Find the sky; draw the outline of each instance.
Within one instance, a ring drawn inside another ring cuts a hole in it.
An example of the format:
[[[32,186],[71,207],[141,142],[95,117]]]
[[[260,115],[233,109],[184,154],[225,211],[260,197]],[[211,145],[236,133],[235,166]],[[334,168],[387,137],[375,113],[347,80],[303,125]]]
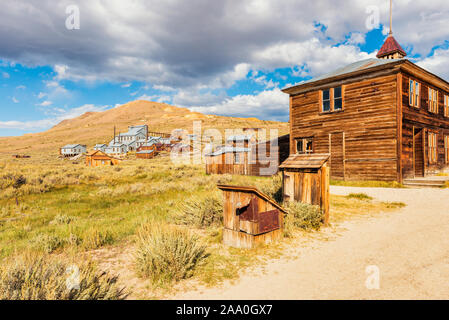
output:
[[[89,111],[104,111],[134,100],[141,99],[166,103],[209,114],[244,117],[255,117],[266,120],[288,121],[288,97],[281,89],[326,73],[349,63],[375,57],[389,31],[389,0],[322,0],[318,1],[302,0],[126,0],[59,0],[0,0],[0,136],[14,136],[47,130],[64,119],[72,118]],[[408,54],[410,60],[444,78],[449,78],[449,2],[445,0],[393,0],[393,31],[395,37]]]

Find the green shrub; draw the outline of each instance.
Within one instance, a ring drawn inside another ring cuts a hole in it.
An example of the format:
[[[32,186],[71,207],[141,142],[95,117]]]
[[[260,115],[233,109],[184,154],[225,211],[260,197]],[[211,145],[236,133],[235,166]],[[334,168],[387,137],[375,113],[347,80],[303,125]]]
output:
[[[284,205],[288,213],[286,219],[286,223],[291,225],[286,226],[291,228],[292,226],[306,230],[312,229],[316,230],[320,229],[323,217],[322,213],[319,207],[320,206],[316,206],[297,202],[288,202]]]
[[[192,235],[188,231],[176,227],[157,225],[143,225],[139,231],[137,250],[135,256],[135,263],[138,275],[142,277],[148,278],[156,285],[160,285],[188,278],[192,276],[195,268],[206,256],[205,251],[205,246],[200,244],[198,238]]]
[[[282,177],[281,173],[276,175],[272,176],[268,181],[262,184],[258,185],[258,190],[267,195],[280,204],[283,200],[282,191]]]
[[[124,288],[119,288],[117,284],[117,277],[112,277],[104,272],[98,272],[94,264],[90,262],[85,262],[78,266],[72,266],[68,262],[42,257],[28,255],[16,258],[7,263],[3,263],[0,267],[0,300],[107,300],[124,299],[126,296]],[[68,280],[72,274],[75,282],[71,283]]]
[[[195,197],[182,203],[176,220],[180,223],[188,225],[193,225],[199,227],[221,226],[223,218],[223,202],[221,194],[217,192],[215,192],[204,198]]]
[[[346,196],[349,199],[354,199],[370,201],[374,199],[373,198],[369,196],[364,193],[352,193]]]

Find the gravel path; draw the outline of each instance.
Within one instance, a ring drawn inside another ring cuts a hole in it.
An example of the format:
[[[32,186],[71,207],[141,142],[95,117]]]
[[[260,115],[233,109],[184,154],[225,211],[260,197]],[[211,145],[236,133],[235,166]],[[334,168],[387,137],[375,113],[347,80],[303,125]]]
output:
[[[408,299],[449,299],[449,189],[394,189],[370,188],[331,187],[331,193],[339,195],[362,192],[382,201],[398,201],[406,203],[407,207],[393,213],[378,215],[374,217],[358,219],[346,222],[339,226],[339,234],[329,241],[314,240],[306,247],[295,248],[289,259],[284,258],[270,262],[262,269],[266,272],[253,271],[243,275],[236,283],[228,282],[218,288],[204,288],[178,294],[174,299]],[[368,277],[366,266],[377,266],[380,273],[380,289],[367,289],[365,282]]]

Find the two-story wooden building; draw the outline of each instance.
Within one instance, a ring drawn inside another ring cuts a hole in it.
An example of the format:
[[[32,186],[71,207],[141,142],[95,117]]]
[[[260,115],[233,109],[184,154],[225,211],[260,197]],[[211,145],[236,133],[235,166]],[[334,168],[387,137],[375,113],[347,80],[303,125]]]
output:
[[[290,154],[317,153],[330,153],[331,176],[333,179],[402,181],[406,179],[432,175],[449,169],[449,83],[445,80],[413,63],[405,58],[405,53],[391,33],[378,53],[377,58],[357,62],[325,75],[283,90],[290,95]]]

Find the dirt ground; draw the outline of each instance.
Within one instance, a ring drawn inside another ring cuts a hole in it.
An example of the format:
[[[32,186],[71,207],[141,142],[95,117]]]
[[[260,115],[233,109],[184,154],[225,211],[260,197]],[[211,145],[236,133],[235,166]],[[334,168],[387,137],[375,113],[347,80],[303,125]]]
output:
[[[236,283],[228,282],[217,288],[206,288],[198,287],[191,291],[178,293],[172,299],[376,299],[449,299],[449,189],[393,189],[338,187],[332,186],[331,194],[342,195],[362,192],[382,201],[399,201],[408,204],[405,208],[395,212],[357,219],[340,224],[336,229],[328,228],[324,232],[329,234],[329,240],[315,239],[306,245],[293,248],[292,252],[281,259],[269,262],[261,270],[255,269],[242,275]],[[376,266],[379,271],[379,289],[368,289],[366,285],[367,278],[373,275],[372,271],[367,272],[367,266]]]

